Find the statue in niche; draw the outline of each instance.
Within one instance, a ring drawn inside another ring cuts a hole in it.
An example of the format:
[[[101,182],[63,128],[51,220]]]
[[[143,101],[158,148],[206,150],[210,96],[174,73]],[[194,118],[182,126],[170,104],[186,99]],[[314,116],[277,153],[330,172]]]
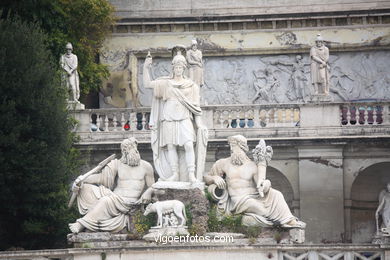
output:
[[[250,160],[246,154],[249,150],[246,138],[240,135],[236,135],[228,138],[231,154],[230,158],[221,159],[214,163],[208,175],[204,176],[205,183],[209,185],[214,185],[223,190],[218,203],[218,209],[220,213],[225,215],[236,214],[243,214],[242,224],[248,226],[260,226],[267,227],[279,225],[286,228],[305,228],[306,224],[298,220],[291,212],[284,198],[282,193],[272,188],[270,181],[266,179],[266,168],[272,156],[272,148],[265,146],[265,142],[261,141],[259,145],[254,152],[254,156],[256,163]],[[213,194],[212,197],[217,198],[218,194]]]
[[[73,47],[71,43],[67,43],[66,46],[66,53],[61,56],[60,61],[60,65],[63,70],[62,76],[62,80],[64,84],[67,88],[70,93],[69,97],[69,101],[74,101],[72,102],[80,103],[79,101],[80,95],[79,80],[79,76],[77,71],[78,65],[78,60],[77,56],[72,53],[73,49]]]
[[[376,211],[375,215],[376,217],[377,235],[390,236],[390,181],[387,185],[385,190],[382,190],[379,196],[379,205]]]
[[[192,40],[191,48],[187,51],[187,55],[186,56],[188,64],[189,70],[189,75],[190,79],[194,82],[201,88],[204,84],[204,74],[203,72],[204,68],[202,57],[202,52],[198,49],[198,45],[196,39]]]
[[[152,131],[151,136],[151,142],[153,153],[154,165],[161,181],[189,181],[193,183],[201,180],[203,173],[205,161],[207,142],[207,128],[202,124],[200,104],[199,86],[191,80],[185,77],[184,72],[187,65],[187,61],[180,51],[186,51],[180,47],[176,47],[173,51],[174,55],[172,62],[173,72],[172,76],[161,77],[151,81],[149,70],[152,64],[152,58],[150,54],[146,57],[143,70],[143,82],[144,88],[153,88],[153,95],[152,108],[149,125]]]
[[[324,45],[324,41],[320,34],[318,34],[315,42],[315,46],[312,47],[310,51],[311,65],[311,81],[315,90],[315,94],[322,95],[328,95],[329,91],[330,67],[328,62],[329,58],[329,49]]]
[[[296,55],[295,60],[295,62],[291,63],[279,61],[273,62],[270,63],[273,65],[278,65],[278,64],[289,67],[291,70],[291,74],[289,82],[289,87],[290,87],[287,92],[287,96],[290,100],[299,99],[304,101],[305,103],[307,100],[307,95],[308,97],[311,93],[307,90],[307,86],[306,82],[308,81],[306,76],[305,75],[305,65],[309,65],[311,64],[306,64],[304,63],[301,55]]]
[[[280,85],[280,81],[276,79],[272,72],[269,68],[265,68],[263,76],[254,70],[253,73],[255,77],[254,85],[256,92],[256,93],[253,99],[252,98],[252,103],[255,103],[258,99],[267,101],[268,102],[275,102],[276,99],[274,95],[275,91]],[[263,80],[265,80],[265,83],[263,83]]]
[[[133,137],[124,140],[121,144],[122,158],[108,161],[106,165],[102,164],[97,167],[101,172],[97,172],[91,171],[84,175],[79,176],[73,183],[72,190],[77,196],[77,203],[80,214],[85,215],[74,223],[69,224],[70,230],[74,233],[78,233],[86,229],[91,231],[118,232],[129,226],[129,217],[127,214],[133,204],[146,203],[150,202],[153,191],[151,187],[154,182],[153,167],[147,162],[141,159],[137,147],[137,140]],[[73,201],[71,200],[70,207]]]

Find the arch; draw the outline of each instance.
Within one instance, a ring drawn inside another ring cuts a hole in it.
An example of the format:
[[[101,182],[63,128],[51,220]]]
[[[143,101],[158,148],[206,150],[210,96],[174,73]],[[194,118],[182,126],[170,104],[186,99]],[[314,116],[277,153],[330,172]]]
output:
[[[388,182],[390,182],[390,173],[389,175],[390,162],[381,162],[379,163],[373,164],[360,171],[352,184],[351,191],[351,208],[350,217],[352,241],[354,243],[362,243],[371,242],[376,230],[375,223],[375,212],[378,205],[378,196],[381,190],[383,190]]]
[[[370,167],[377,164],[384,163],[390,163],[390,158],[370,158],[368,159],[345,159],[344,162],[344,195],[346,200],[351,199],[352,186],[360,174]]]
[[[286,176],[281,172],[275,168],[268,165],[267,170],[267,176],[266,178],[270,180],[274,189],[278,190],[283,194],[286,201],[291,210],[293,206],[294,196],[293,188]]]

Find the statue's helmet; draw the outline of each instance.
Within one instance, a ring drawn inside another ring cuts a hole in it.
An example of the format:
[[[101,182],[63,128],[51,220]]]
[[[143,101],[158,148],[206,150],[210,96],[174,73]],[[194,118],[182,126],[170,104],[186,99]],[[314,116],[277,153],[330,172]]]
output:
[[[180,50],[178,50],[176,55],[175,56],[172,61],[172,65],[175,66],[180,65],[184,67],[188,66],[187,65],[187,62],[185,57],[182,55]]]
[[[73,47],[71,43],[69,41],[66,45],[66,49],[69,50],[67,49],[73,50]]]
[[[240,135],[236,135],[228,137],[228,140],[229,144],[234,145],[236,145],[240,147],[243,151],[248,152],[249,150],[249,148],[247,144],[247,140],[244,136]]]
[[[317,34],[316,40],[314,41],[319,42],[323,42],[324,41],[321,35],[322,34]]]
[[[196,39],[193,39],[191,42],[191,46],[196,45],[198,44]]]

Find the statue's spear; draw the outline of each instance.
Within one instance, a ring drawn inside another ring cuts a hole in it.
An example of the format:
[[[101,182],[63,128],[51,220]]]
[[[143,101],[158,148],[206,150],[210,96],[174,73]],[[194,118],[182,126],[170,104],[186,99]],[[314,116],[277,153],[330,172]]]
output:
[[[113,154],[107,158],[99,163],[98,166],[97,166],[83,175],[82,174],[79,178],[79,181],[75,184],[77,185],[81,184],[87,177],[98,172],[108,164],[111,160],[115,159],[115,154]],[[70,208],[73,204],[77,196],[77,192],[73,191],[71,198],[68,204],[68,208]]]

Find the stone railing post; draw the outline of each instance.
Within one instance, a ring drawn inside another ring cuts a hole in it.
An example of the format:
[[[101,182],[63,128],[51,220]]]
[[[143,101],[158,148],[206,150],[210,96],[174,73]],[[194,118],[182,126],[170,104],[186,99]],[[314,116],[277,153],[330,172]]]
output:
[[[340,117],[340,108],[339,104],[325,103],[320,104],[305,104],[300,107],[300,127],[319,127],[336,126],[340,126],[341,122]]]
[[[71,112],[70,110],[70,115],[77,121],[77,125],[75,131],[78,132],[89,132],[90,130],[90,111],[88,110],[72,110]]]

